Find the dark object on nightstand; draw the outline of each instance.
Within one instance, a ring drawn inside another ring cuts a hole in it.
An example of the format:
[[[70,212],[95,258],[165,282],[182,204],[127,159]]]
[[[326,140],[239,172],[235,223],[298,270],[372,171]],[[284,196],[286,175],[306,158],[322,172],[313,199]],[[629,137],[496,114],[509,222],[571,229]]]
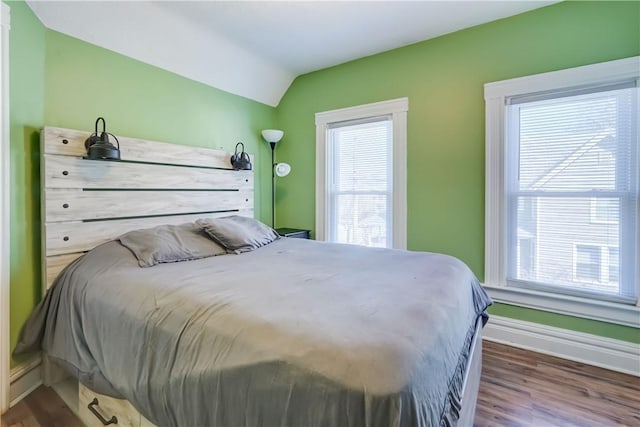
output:
[[[310,239],[310,230],[299,229],[289,228],[279,228],[275,230],[280,236],[292,238]]]

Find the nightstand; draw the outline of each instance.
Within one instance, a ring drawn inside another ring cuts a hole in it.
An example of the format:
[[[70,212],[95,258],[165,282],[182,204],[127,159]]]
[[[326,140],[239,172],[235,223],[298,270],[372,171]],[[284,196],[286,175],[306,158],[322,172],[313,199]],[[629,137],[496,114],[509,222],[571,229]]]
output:
[[[279,228],[274,230],[281,236],[292,238],[310,239],[310,230],[299,229],[291,228]]]

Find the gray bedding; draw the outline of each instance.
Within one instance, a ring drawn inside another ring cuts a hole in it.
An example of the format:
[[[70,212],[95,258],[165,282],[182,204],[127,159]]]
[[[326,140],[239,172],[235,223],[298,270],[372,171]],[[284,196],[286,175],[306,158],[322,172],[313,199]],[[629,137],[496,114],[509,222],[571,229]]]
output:
[[[252,252],[140,268],[133,254],[116,241],[101,245],[67,267],[26,324],[17,353],[41,349],[92,390],[129,400],[144,416],[159,426],[346,426],[424,426],[455,425],[465,366],[476,321],[491,302],[469,269],[456,258],[438,254],[368,248],[298,239],[281,239]]]

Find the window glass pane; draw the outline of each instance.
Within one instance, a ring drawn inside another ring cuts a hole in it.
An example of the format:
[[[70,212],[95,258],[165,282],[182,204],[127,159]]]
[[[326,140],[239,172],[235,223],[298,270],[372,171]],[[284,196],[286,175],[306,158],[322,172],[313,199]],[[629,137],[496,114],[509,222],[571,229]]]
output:
[[[329,192],[329,229],[327,234],[330,241],[380,247],[392,247],[392,241],[392,156],[393,142],[392,121],[386,117],[377,121],[339,125],[330,128],[331,160],[332,177]]]
[[[619,265],[619,248],[608,248],[609,254],[609,266],[608,279],[610,283],[618,283],[619,281],[620,270]]]
[[[635,265],[620,266],[620,250],[634,251],[636,188],[637,123],[636,88],[627,87],[569,96],[548,96],[507,106],[507,157],[511,163],[507,169],[508,243],[507,280],[564,292],[573,292],[631,297],[636,293],[633,280]]]
[[[576,245],[575,276],[577,281],[586,282],[600,282],[601,260],[601,248],[597,246],[580,245]]]
[[[535,197],[520,196],[518,200],[518,212],[516,220],[516,230],[518,242],[516,250],[520,257],[512,278],[579,290],[603,292],[616,294],[620,292],[618,280],[609,280],[601,275],[601,257],[600,248],[619,245],[619,226],[613,222],[591,223],[591,198]],[[528,256],[527,262],[522,258]]]
[[[389,164],[391,145],[391,121],[380,122],[361,125],[342,127],[334,130],[336,137],[334,141],[335,157],[335,183],[337,191],[387,191],[390,184]]]
[[[630,112],[634,93],[632,89],[614,91],[535,102],[518,106],[519,116],[519,186],[521,190],[567,191],[627,189],[630,183],[629,171],[618,170],[619,166],[626,167],[626,162],[619,160],[628,159],[631,148],[631,143],[628,133],[623,131],[631,126]]]
[[[386,215],[387,203],[387,199],[386,195],[362,195],[344,194],[337,196],[336,241],[339,242],[356,244],[375,247],[387,247],[387,227],[388,227]]]
[[[591,222],[604,223],[611,223],[616,224],[618,223],[620,214],[619,209],[619,200],[615,198],[610,198],[603,197],[599,198],[591,198]]]

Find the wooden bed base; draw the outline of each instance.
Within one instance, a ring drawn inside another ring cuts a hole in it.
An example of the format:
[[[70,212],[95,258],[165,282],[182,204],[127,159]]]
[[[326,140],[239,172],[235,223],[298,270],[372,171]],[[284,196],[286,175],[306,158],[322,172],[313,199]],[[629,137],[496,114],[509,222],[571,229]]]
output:
[[[233,214],[253,216],[253,171],[232,171],[229,159],[231,154],[224,151],[129,138],[119,137],[122,161],[118,162],[86,160],[84,142],[91,133],[77,130],[47,127],[41,133],[41,167],[43,291],[46,291],[63,268],[85,252],[130,230],[164,224],[178,224],[205,217],[215,217]],[[89,404],[96,398],[99,404],[91,406],[107,420],[114,415],[118,420],[118,426],[149,427],[154,426],[134,409],[130,402],[97,394],[84,387],[74,379],[62,379],[61,371],[47,361],[46,354],[43,358],[43,379],[88,426],[103,426],[102,422],[90,411]],[[474,337],[472,353],[466,368],[461,414],[459,426],[472,426],[474,417],[481,370],[482,328],[479,323]]]
[[[476,331],[471,346],[471,353],[466,367],[461,402],[461,408],[460,417],[457,424],[462,427],[473,426],[475,416],[478,393],[481,379],[482,363],[482,331],[483,333],[482,319],[479,318],[476,324]]]

